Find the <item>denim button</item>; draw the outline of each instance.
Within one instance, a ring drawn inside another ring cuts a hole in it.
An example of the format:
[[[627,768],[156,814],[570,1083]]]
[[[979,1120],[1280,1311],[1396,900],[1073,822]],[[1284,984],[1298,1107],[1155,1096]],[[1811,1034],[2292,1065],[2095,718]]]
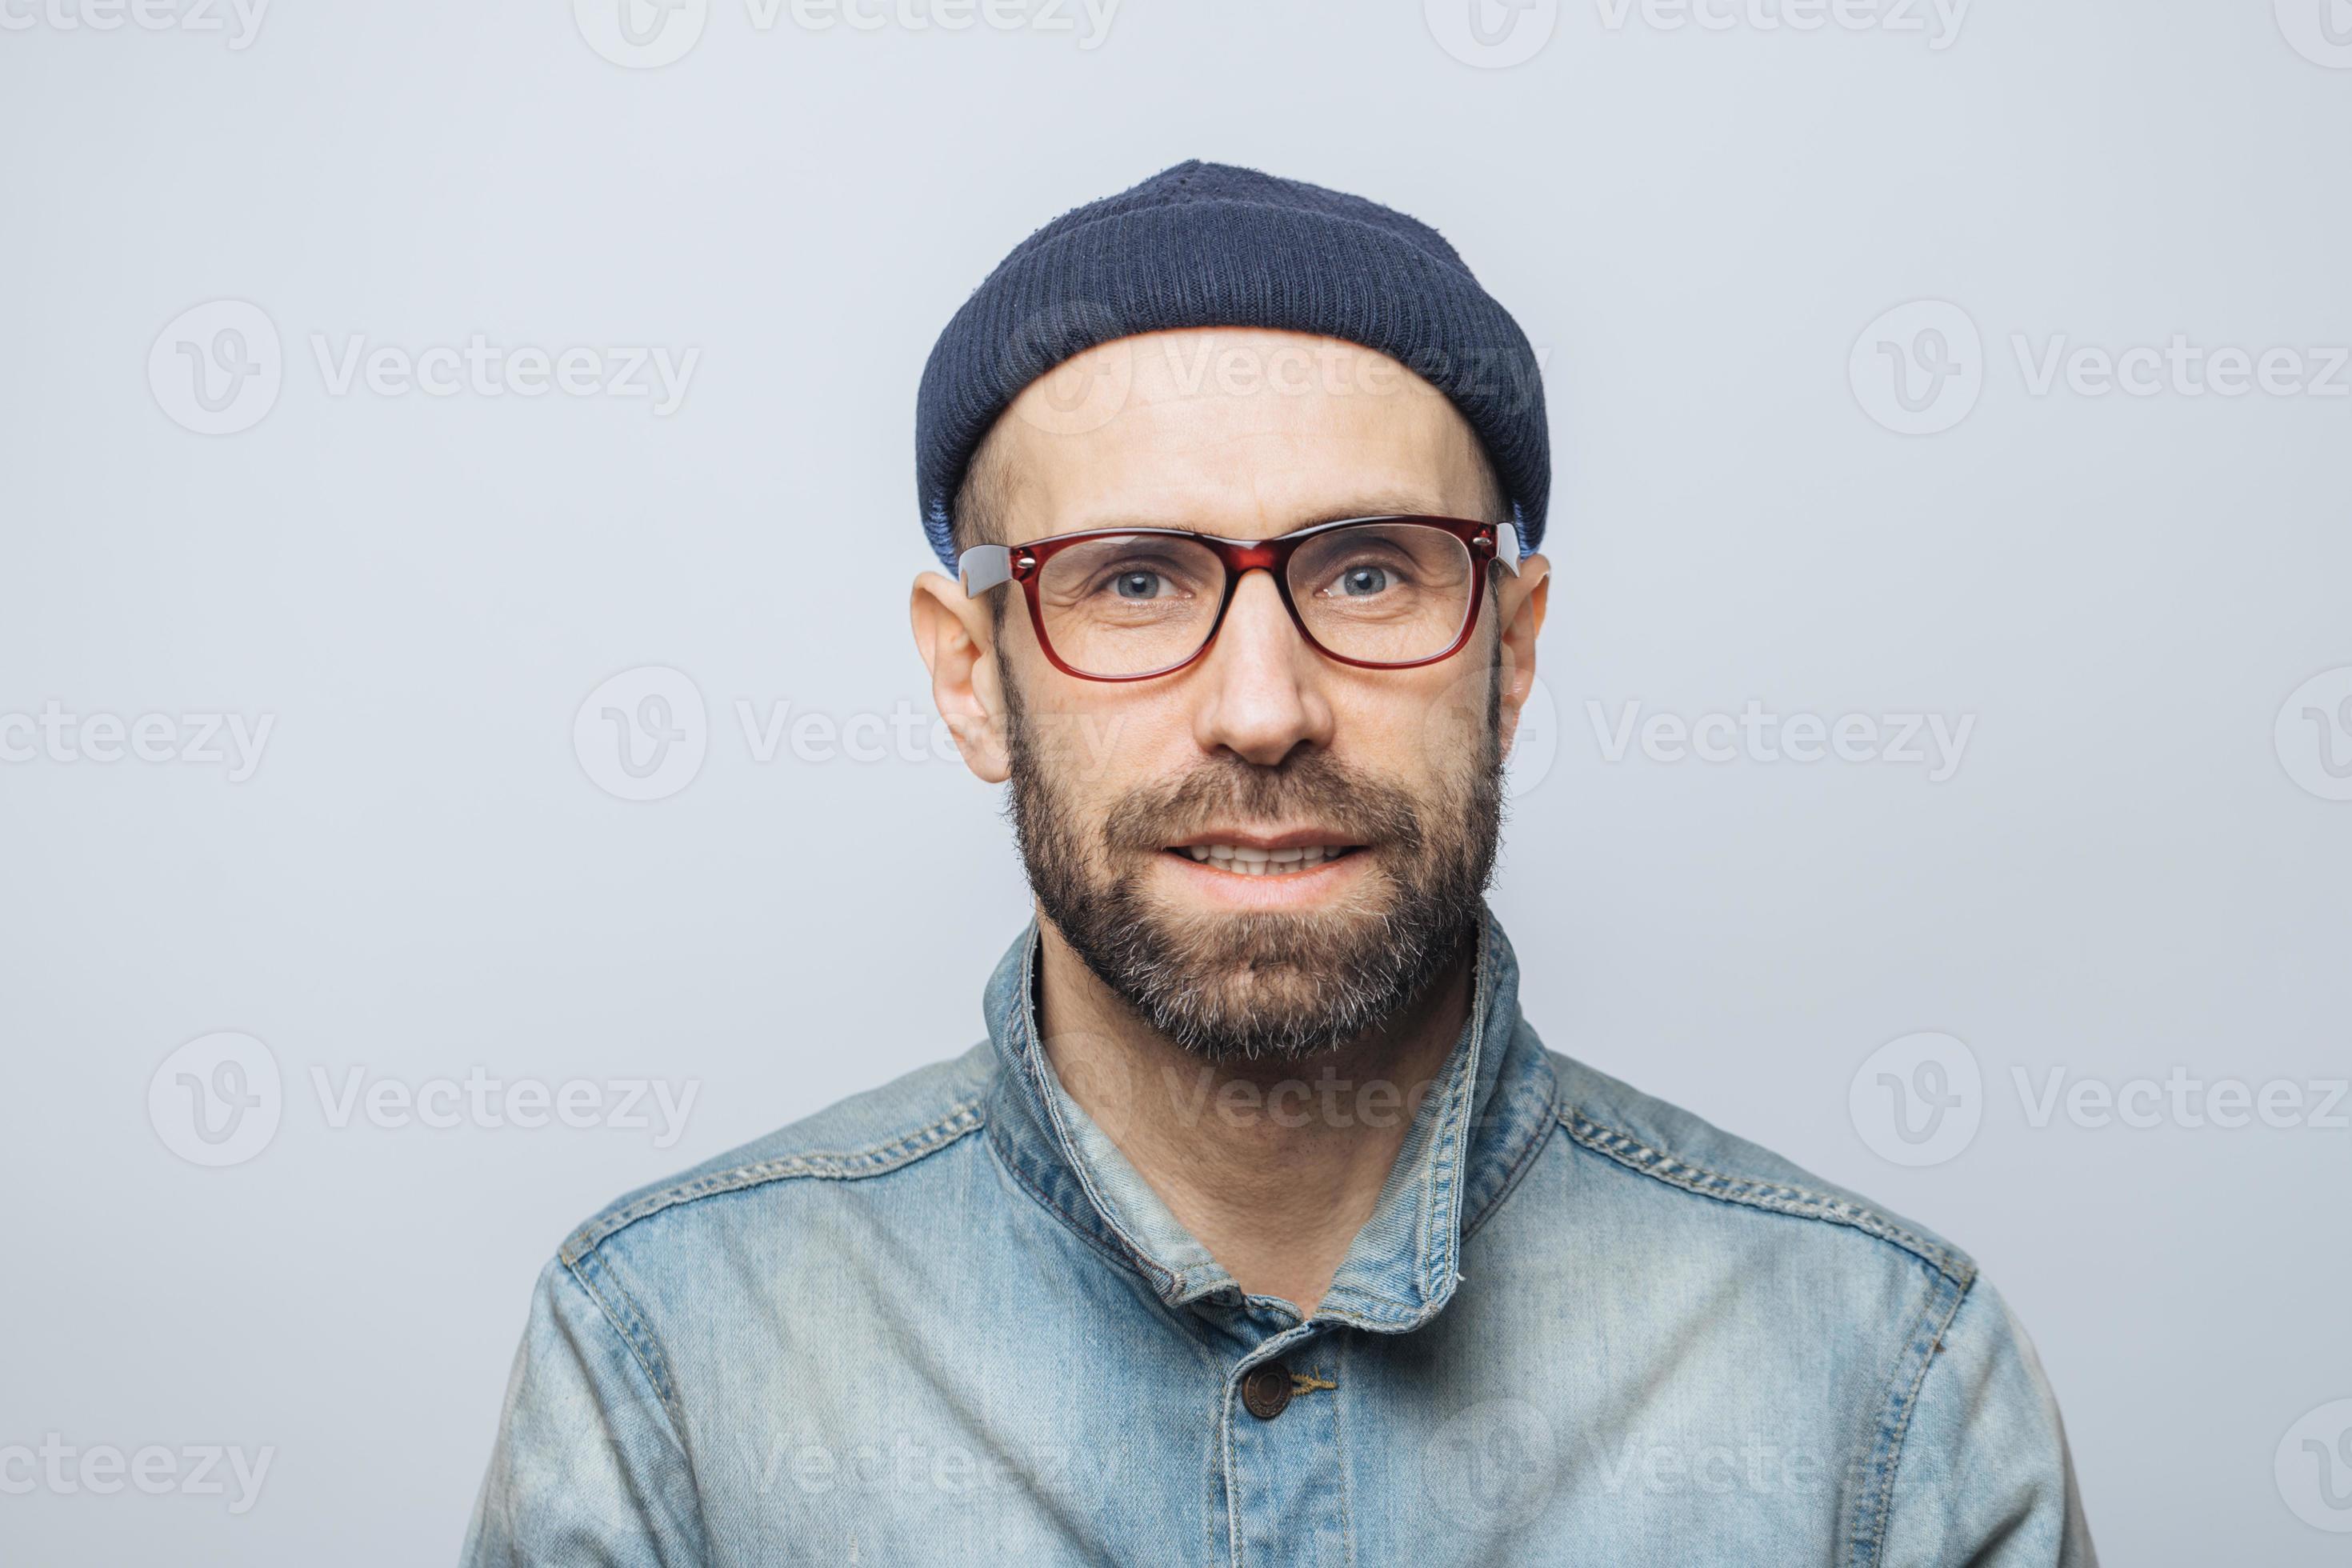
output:
[[[1243,1403],[1251,1415],[1261,1420],[1273,1420],[1286,1409],[1293,1395],[1293,1385],[1289,1372],[1280,1361],[1261,1363],[1245,1375],[1242,1388]]]

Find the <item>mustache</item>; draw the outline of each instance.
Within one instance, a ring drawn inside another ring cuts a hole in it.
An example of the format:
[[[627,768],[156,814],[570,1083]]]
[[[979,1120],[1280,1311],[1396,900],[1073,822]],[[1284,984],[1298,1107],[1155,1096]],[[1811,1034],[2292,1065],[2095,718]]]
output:
[[[1311,822],[1366,846],[1389,844],[1416,854],[1426,846],[1427,830],[1411,793],[1360,772],[1324,752],[1303,749],[1271,769],[1230,757],[1191,769],[1171,784],[1143,786],[1128,793],[1108,814],[1103,829],[1106,844],[1114,850],[1156,850],[1210,827],[1257,821],[1288,823]]]

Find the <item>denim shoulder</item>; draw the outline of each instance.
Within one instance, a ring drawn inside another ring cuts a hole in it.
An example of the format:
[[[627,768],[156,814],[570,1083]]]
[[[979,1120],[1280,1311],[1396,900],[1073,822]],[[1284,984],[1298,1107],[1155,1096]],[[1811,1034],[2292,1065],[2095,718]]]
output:
[[[788,1184],[836,1185],[880,1177],[909,1168],[979,1130],[992,1053],[984,1041],[957,1058],[922,1067],[872,1089],[860,1092],[769,1134],[616,1199],[571,1234],[559,1250],[560,1262],[572,1268],[620,1233],[736,1194],[758,1193]]]
[[[1680,1189],[1697,1201],[1730,1205],[1764,1215],[1789,1216],[1853,1232],[1861,1246],[1864,1237],[1904,1251],[1964,1293],[1975,1280],[1978,1268],[1968,1255],[1930,1230],[1688,1112],[1574,1060],[1551,1052],[1559,1089],[1557,1110],[1561,1126],[1580,1153],[1611,1168]]]

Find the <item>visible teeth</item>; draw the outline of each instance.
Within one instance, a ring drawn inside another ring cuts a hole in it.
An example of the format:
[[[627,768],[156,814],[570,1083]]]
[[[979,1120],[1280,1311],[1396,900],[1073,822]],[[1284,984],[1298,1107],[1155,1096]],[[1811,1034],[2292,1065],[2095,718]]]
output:
[[[1268,850],[1244,846],[1192,844],[1182,847],[1183,852],[1197,862],[1205,863],[1217,868],[1244,875],[1285,875],[1309,868],[1346,852],[1342,848],[1311,846]]]

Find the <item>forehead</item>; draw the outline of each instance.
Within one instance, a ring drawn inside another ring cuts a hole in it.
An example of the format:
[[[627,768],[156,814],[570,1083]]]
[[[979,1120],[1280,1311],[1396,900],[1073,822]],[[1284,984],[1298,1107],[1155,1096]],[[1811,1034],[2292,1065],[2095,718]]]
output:
[[[1475,516],[1492,504],[1486,466],[1472,428],[1444,395],[1389,356],[1351,342],[1293,332],[1218,327],[1137,335],[1098,346],[1024,389],[991,433],[986,458],[998,495],[1003,536],[1012,542],[1097,527],[1179,526],[1240,538],[1268,537],[1329,518],[1388,511]]]

